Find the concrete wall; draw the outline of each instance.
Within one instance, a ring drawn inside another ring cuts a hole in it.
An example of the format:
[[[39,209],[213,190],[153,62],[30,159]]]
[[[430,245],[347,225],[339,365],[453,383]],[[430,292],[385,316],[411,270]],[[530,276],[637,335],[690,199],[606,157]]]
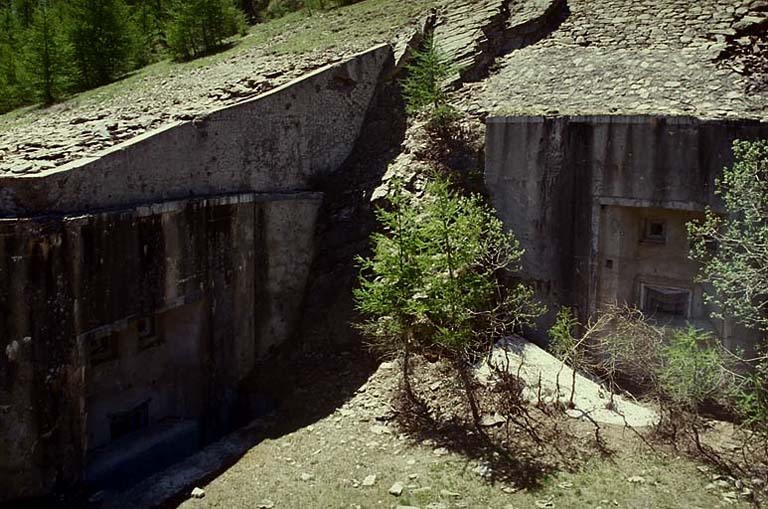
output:
[[[87,451],[109,442],[108,414],[127,410],[149,398],[152,423],[168,417],[199,417],[207,434],[213,436],[226,424],[237,383],[251,371],[258,355],[292,335],[291,319],[299,310],[313,253],[313,236],[322,196],[316,192],[289,195],[240,195],[204,200],[189,200],[90,215],[0,221],[0,500],[47,493],[59,477],[64,482],[76,481],[82,473]],[[96,334],[117,333],[119,358],[95,366],[89,359],[89,343]],[[163,344],[141,351],[137,349],[137,319],[154,315]]]
[[[517,235],[526,252],[523,259],[524,269],[536,286],[539,297],[554,309],[561,304],[575,305],[583,318],[596,310],[599,301],[601,240],[608,232],[601,232],[602,208],[607,207],[657,208],[672,214],[676,211],[701,212],[706,206],[721,207],[714,193],[714,180],[732,161],[731,143],[736,139],[768,138],[768,124],[750,121],[703,120],[684,117],[595,116],[591,117],[497,117],[487,121],[485,179],[492,200],[505,224]],[[655,257],[641,270],[654,271],[648,265],[663,266],[665,256]],[[551,313],[540,322],[540,336],[552,320]],[[621,298],[625,290],[616,289],[614,293]],[[634,253],[640,260],[648,254]],[[690,268],[679,268],[687,274]]]
[[[261,96],[216,111],[190,122],[172,124],[112,148],[95,158],[85,158],[49,171],[27,177],[0,177],[0,217],[90,210],[189,197],[249,192],[275,192],[310,189],[312,178],[335,171],[349,155],[359,135],[363,120],[385,66],[392,58],[390,46],[380,46],[344,62],[327,67]]]
[[[90,457],[97,455],[101,473],[119,466],[108,454],[111,437],[109,415],[126,411],[149,399],[149,424],[171,419],[186,426],[180,431],[159,429],[151,439],[180,435],[184,441],[199,428],[206,439],[226,430],[236,405],[238,383],[253,370],[256,359],[294,335],[315,250],[315,232],[323,194],[311,191],[317,180],[336,172],[353,151],[378,86],[392,64],[392,48],[381,46],[313,73],[262,96],[210,113],[191,122],[170,125],[86,159],[26,178],[0,177],[0,232],[0,501],[48,494],[56,485],[67,486],[81,480]],[[103,363],[92,363],[91,346],[97,336],[113,335],[120,355]],[[162,342],[148,349],[138,348],[138,320],[154,316]],[[146,447],[134,444],[124,450],[139,451]]]

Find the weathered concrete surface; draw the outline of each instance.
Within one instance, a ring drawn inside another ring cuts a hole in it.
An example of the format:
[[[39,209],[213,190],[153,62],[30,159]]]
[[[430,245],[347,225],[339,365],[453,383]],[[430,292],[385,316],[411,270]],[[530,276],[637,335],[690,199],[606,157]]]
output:
[[[97,214],[0,221],[0,500],[46,494],[57,481],[66,485],[79,479],[90,450],[109,441],[109,416],[149,400],[149,424],[168,418],[198,418],[205,437],[214,437],[226,429],[236,403],[236,386],[252,369],[259,354],[291,337],[313,255],[315,225],[322,194],[263,195],[250,193],[216,198],[171,202]],[[115,334],[117,355],[112,360],[95,364],[88,349],[96,334]],[[146,349],[138,346],[137,319],[156,318],[159,344]]]
[[[539,296],[554,309],[558,303],[575,306],[582,316],[592,313],[598,304],[600,250],[602,209],[606,207],[655,208],[668,210],[701,211],[708,205],[719,207],[714,191],[714,180],[732,161],[731,143],[736,139],[768,138],[768,122],[702,120],[685,117],[605,116],[583,117],[533,117],[498,117],[487,120],[485,183],[502,220],[517,236],[526,252],[523,259],[524,270],[535,283]]]
[[[359,135],[364,117],[385,64],[393,57],[390,46],[379,46],[344,62],[329,66],[259,97],[213,112],[192,122],[172,124],[112,148],[95,158],[81,160],[44,172],[22,177],[0,176],[0,214],[6,216],[69,212],[119,207],[132,204],[228,193],[269,192],[310,189],[312,179],[336,170],[349,155]]]

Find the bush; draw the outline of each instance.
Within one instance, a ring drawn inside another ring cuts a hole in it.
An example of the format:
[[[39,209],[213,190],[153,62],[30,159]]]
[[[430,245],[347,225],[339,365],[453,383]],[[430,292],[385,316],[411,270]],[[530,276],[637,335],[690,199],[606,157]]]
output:
[[[561,359],[566,360],[571,356],[578,343],[577,339],[574,336],[575,330],[578,325],[578,321],[573,314],[572,310],[567,307],[563,307],[558,312],[555,323],[548,331],[548,335],[550,342],[549,346],[552,354]]]
[[[620,386],[632,388],[641,392],[652,393],[656,392],[658,385],[657,375],[661,360],[661,351],[665,342],[665,331],[648,323],[640,310],[630,307],[609,307],[602,310],[596,320],[585,325],[585,340],[580,343],[589,350],[587,354],[595,372],[604,377],[613,386]]]
[[[716,181],[716,194],[722,198],[727,214],[723,215],[708,209],[705,221],[698,221],[688,224],[692,243],[691,258],[703,264],[699,279],[712,285],[714,291],[707,295],[708,300],[721,308],[718,316],[735,318],[747,326],[768,334],[768,275],[764,272],[768,264],[768,141],[745,142],[737,141],[732,145],[736,162],[731,168],[726,168],[722,177]]]
[[[345,6],[357,3],[362,0],[270,0],[265,10],[265,17],[273,19],[278,18],[290,13],[305,9],[311,15],[315,12],[330,9],[336,7]]]
[[[443,104],[432,110],[431,110],[425,126],[426,131],[434,141],[449,145],[460,142],[467,137],[461,128],[460,122],[462,115],[454,106]]]
[[[751,371],[743,377],[735,393],[736,399],[736,406],[746,425],[760,434],[768,442],[768,354],[764,351],[761,356],[752,362]]]
[[[658,369],[659,391],[670,402],[685,410],[695,412],[706,402],[718,402],[723,403],[731,388],[729,372],[726,368],[726,356],[714,337],[708,333],[703,333],[690,326],[686,329],[677,330],[672,333],[668,343],[661,349],[661,364]]]
[[[270,0],[265,13],[265,17],[272,19],[280,18],[292,12],[295,12],[303,8],[303,0]]]
[[[245,14],[235,6],[232,0],[175,0],[170,11],[170,20],[166,30],[167,43],[174,57],[178,59],[190,59],[210,52],[221,47],[227,38],[238,33],[244,34],[246,30]]]

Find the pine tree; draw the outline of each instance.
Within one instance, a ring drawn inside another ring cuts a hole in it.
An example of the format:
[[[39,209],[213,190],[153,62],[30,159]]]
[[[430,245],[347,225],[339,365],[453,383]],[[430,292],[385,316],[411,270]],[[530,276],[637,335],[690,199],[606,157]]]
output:
[[[132,68],[133,31],[127,7],[123,0],[70,0],[69,5],[67,28],[68,37],[73,49],[73,59],[77,70],[79,85],[84,88],[96,87],[110,82],[126,71]]]
[[[27,33],[23,64],[24,74],[30,89],[37,99],[47,104],[51,104],[66,91],[71,73],[69,63],[71,56],[69,45],[64,36],[61,24],[61,17],[55,8],[50,5],[49,0],[42,0],[35,11],[32,23]]]
[[[17,56],[20,49],[20,39],[21,29],[14,10],[10,2],[0,7],[0,112],[4,112],[19,106],[23,101],[23,93],[18,71],[19,66]]]
[[[37,4],[37,0],[13,0],[12,4],[20,25],[24,28],[30,27],[33,22],[34,14]]]
[[[225,39],[239,32],[244,33],[246,25],[244,13],[230,0],[177,0],[172,3],[169,23],[166,32],[168,45],[174,55],[178,59],[190,59],[212,51],[222,46]]]
[[[163,8],[163,2],[156,0],[141,0],[130,6],[132,23],[135,28],[134,49],[135,65],[140,66],[147,65],[159,59],[159,52],[164,42],[164,29],[166,14]]]

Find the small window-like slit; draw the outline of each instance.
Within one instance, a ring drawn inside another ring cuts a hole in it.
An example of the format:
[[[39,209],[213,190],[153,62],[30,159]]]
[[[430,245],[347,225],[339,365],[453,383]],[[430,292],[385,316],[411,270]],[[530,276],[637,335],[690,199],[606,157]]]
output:
[[[642,311],[650,316],[688,317],[690,313],[691,299],[691,290],[678,288],[657,286],[650,286],[644,285],[642,291]]]
[[[654,243],[665,243],[667,234],[665,221],[659,220],[654,220],[650,219],[645,221],[643,237],[643,241]]]

